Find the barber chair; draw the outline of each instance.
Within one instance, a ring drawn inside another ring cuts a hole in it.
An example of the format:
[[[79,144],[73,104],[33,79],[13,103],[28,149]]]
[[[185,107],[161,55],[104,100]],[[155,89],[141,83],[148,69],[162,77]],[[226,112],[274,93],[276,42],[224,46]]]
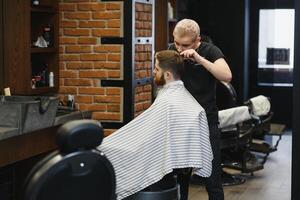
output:
[[[89,120],[82,120],[80,121],[72,121],[62,126],[57,133],[57,143],[59,150],[52,153],[36,164],[36,166],[32,169],[25,182],[24,199],[27,200],[64,200],[68,199],[77,200],[87,199],[91,200],[96,199],[111,200],[115,199],[115,176],[113,168],[107,158],[99,151],[94,149],[101,144],[103,137],[103,130],[100,124],[95,121]]]
[[[113,167],[103,153],[96,149],[101,143],[103,139],[103,130],[99,122],[92,120],[76,120],[67,123],[60,127],[57,133],[57,140],[58,150],[50,154],[35,165],[27,177],[24,183],[24,200],[64,200],[68,199],[77,200],[116,200],[116,179]],[[126,200],[178,200],[178,186],[175,179],[168,188],[151,188],[131,196]]]
[[[270,99],[267,97],[260,95],[246,101],[245,103],[249,108],[251,112],[252,118],[253,116],[255,126],[255,130],[253,134],[253,139],[250,148],[251,151],[264,154],[263,159],[263,163],[265,163],[270,153],[277,151],[277,148],[284,132],[285,127],[286,126],[281,124],[271,125],[271,120],[273,116],[273,113],[270,108],[271,108]],[[273,145],[268,143],[265,138],[267,136],[278,136],[278,138],[274,146]],[[274,131],[270,128],[274,126],[278,127],[273,129],[277,131]]]
[[[251,153],[250,148],[252,141],[253,134],[256,129],[249,107],[245,106],[237,106],[236,99],[236,94],[235,90],[231,84],[223,82],[219,82],[217,86],[217,105],[219,109],[219,118],[220,122],[219,127],[221,134],[222,167],[227,168],[238,170],[242,173],[249,173],[253,174],[253,172],[263,169],[263,163],[257,161],[256,157]],[[239,176],[233,176],[224,172],[223,173],[223,185],[234,185],[244,183],[246,179]],[[226,113],[226,117],[222,117]]]

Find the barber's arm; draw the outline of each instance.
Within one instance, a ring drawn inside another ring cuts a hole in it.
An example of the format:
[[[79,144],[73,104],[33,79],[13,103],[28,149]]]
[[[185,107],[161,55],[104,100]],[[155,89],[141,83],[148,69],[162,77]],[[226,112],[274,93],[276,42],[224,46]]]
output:
[[[230,82],[232,78],[231,70],[230,69],[225,59],[221,58],[218,59],[213,63],[201,56],[193,49],[189,49],[182,52],[181,51],[181,55],[188,59],[190,59],[196,62],[206,68],[217,80],[226,82]]]

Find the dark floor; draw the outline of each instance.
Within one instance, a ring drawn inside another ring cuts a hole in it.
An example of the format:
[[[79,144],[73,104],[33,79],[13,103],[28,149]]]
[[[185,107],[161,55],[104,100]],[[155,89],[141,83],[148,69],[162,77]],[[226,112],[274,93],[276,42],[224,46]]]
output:
[[[243,184],[235,186],[224,186],[225,199],[228,200],[287,200],[291,199],[291,161],[292,139],[291,132],[287,132],[283,137],[278,146],[278,151],[272,153],[269,157],[265,165],[263,170],[254,173],[254,176],[244,175],[248,180]],[[189,200],[204,200],[208,199],[204,186],[190,185],[190,191]],[[232,173],[237,173],[237,171],[229,171]],[[273,137],[273,141],[278,138]]]

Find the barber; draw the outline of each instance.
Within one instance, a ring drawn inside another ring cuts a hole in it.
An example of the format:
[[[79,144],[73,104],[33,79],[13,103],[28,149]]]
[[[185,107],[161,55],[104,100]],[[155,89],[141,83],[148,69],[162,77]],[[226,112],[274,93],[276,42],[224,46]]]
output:
[[[205,109],[207,116],[210,134],[210,140],[214,158],[212,164],[212,173],[210,177],[204,179],[205,186],[210,200],[223,200],[224,198],[221,175],[221,168],[220,135],[218,128],[218,110],[216,104],[216,85],[217,81],[221,81],[230,82],[232,78],[231,70],[225,60],[222,51],[217,47],[211,44],[201,41],[199,25],[194,20],[188,19],[183,19],[177,23],[173,31],[174,43],[170,45],[169,49],[176,50],[185,58],[184,71],[182,78],[185,86],[188,90],[199,103]]]

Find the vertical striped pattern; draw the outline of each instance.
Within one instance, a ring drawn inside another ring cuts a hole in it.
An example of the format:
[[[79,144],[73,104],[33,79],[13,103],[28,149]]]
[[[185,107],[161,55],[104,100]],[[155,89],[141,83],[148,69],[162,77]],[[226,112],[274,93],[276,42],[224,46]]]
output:
[[[211,175],[211,162],[213,158],[209,138],[209,131],[205,111],[184,87],[182,81],[175,81],[166,85],[160,90],[156,99],[152,105],[140,115],[129,123],[105,139],[99,148],[106,155],[113,165],[116,175],[117,186],[116,190],[118,199],[122,199],[141,190],[150,185],[158,181],[164,176],[176,168],[183,168],[192,167],[195,169],[195,173],[206,178]]]

